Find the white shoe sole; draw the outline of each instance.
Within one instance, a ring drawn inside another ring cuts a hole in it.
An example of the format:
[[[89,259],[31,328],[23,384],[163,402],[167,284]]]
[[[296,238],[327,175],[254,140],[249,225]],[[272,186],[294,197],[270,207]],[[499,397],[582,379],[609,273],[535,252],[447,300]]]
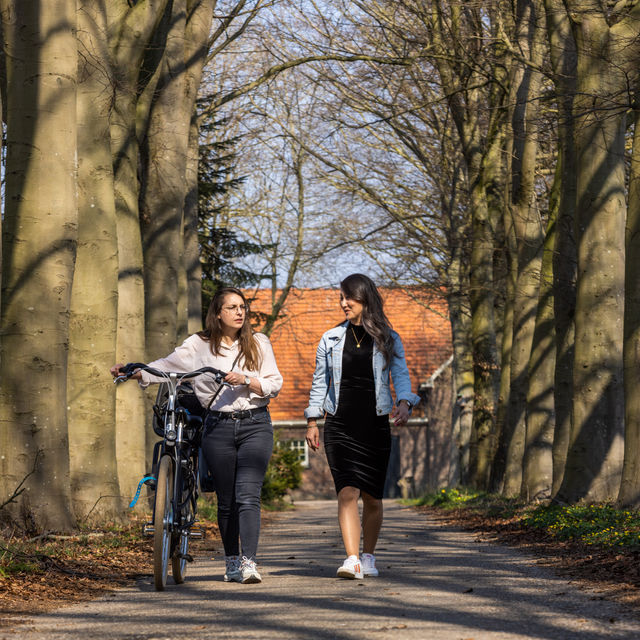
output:
[[[358,573],[352,570],[342,567],[337,570],[337,577],[348,579],[363,579],[363,575],[362,572]]]
[[[370,571],[364,571],[363,574],[366,577],[377,577],[379,576],[379,572],[376,568],[376,570]]]
[[[251,574],[245,577],[242,577],[241,582],[244,584],[253,584],[262,582],[261,576],[257,574]]]

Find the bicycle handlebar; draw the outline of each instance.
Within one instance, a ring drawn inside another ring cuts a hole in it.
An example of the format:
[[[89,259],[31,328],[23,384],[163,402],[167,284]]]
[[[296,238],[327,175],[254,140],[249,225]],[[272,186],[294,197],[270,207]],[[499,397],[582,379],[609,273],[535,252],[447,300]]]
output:
[[[203,367],[194,371],[181,373],[179,372],[168,372],[155,369],[143,363],[129,363],[120,369],[122,374],[113,379],[115,384],[124,382],[131,378],[136,371],[140,370],[144,370],[157,377],[168,379],[173,374],[177,376],[180,381],[198,376],[207,373],[213,374],[217,379],[223,379],[227,374],[222,371],[212,367]]]

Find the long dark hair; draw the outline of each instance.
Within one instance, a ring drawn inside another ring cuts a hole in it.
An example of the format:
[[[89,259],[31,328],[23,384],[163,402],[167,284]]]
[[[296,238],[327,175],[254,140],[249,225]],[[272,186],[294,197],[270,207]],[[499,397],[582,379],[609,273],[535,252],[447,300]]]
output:
[[[367,333],[372,336],[379,351],[383,353],[387,367],[394,355],[394,341],[391,334],[391,324],[384,311],[382,299],[373,281],[365,275],[357,273],[348,276],[339,284],[344,297],[355,300],[363,306],[362,317],[362,325]]]
[[[260,352],[258,348],[250,322],[250,311],[249,304],[242,291],[234,287],[225,287],[216,291],[210,303],[205,320],[205,329],[197,334],[203,339],[209,342],[210,349],[213,355],[218,355],[223,335],[221,323],[218,317],[221,312],[226,297],[230,294],[238,295],[243,301],[245,308],[245,319],[238,335],[240,355],[244,360],[244,367],[250,371],[258,371],[261,364]]]

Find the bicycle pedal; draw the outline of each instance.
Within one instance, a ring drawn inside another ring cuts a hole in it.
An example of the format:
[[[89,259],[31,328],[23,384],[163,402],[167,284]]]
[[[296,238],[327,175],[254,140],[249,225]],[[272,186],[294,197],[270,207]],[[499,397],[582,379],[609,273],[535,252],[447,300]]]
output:
[[[199,527],[192,527],[189,531],[189,537],[193,539],[203,539],[204,537],[204,530]]]
[[[154,534],[154,527],[153,523],[147,523],[143,525],[143,536],[153,536]]]

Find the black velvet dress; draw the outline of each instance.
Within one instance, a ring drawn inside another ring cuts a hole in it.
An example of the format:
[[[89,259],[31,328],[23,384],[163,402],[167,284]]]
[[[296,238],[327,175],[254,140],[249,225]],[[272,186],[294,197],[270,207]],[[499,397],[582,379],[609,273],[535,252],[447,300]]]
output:
[[[375,392],[372,359],[373,351],[373,339],[361,327],[348,324],[343,353],[342,370],[338,407],[335,415],[328,415],[325,421],[324,444],[329,465],[337,492],[347,486],[355,487],[378,499],[382,498],[391,445],[390,429],[388,415],[377,416],[376,411]]]

